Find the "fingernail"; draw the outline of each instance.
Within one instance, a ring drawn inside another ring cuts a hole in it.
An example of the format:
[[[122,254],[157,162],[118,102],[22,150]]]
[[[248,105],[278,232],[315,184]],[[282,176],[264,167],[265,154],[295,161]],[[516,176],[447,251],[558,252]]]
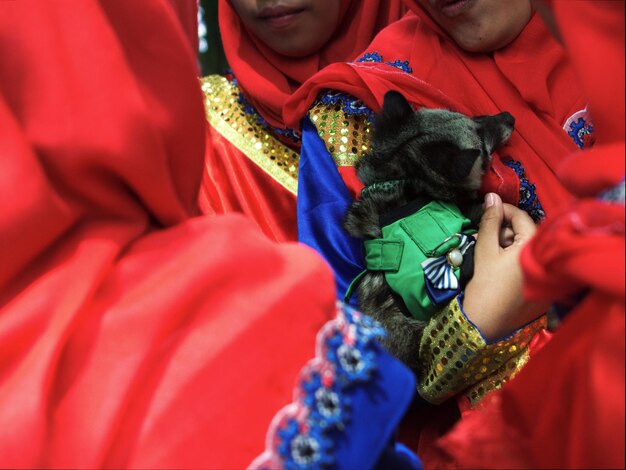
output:
[[[485,208],[488,208],[494,205],[495,203],[495,195],[492,193],[487,193],[485,197]]]

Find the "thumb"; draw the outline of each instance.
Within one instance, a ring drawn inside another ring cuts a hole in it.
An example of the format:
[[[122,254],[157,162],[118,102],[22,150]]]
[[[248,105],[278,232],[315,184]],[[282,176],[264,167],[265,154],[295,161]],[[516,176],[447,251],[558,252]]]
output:
[[[478,232],[478,237],[475,250],[479,252],[489,253],[498,252],[500,248],[499,240],[500,230],[504,217],[503,204],[501,199],[496,193],[489,193],[485,195],[485,209],[480,224]]]

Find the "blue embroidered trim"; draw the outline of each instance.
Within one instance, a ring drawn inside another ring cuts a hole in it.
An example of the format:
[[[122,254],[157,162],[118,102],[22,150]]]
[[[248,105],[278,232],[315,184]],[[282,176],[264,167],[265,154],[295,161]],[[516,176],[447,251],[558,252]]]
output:
[[[397,60],[390,62],[389,61],[385,62],[382,56],[377,52],[367,52],[355,61],[360,63],[367,62],[386,63],[385,64],[398,68],[406,73],[412,73],[412,69],[409,64],[408,60],[405,61]]]
[[[384,62],[382,57],[379,53],[375,52],[366,52],[364,55],[357,59],[356,58],[356,62],[373,62],[380,63]]]
[[[582,117],[581,117],[574,121],[569,124],[569,129],[568,134],[574,141],[579,148],[584,149],[586,141],[586,136],[592,134],[594,130],[592,123],[587,121]]]
[[[326,90],[321,93],[315,103],[321,103],[327,106],[341,105],[343,112],[347,115],[362,115],[371,120],[373,116],[373,111],[360,100],[346,93],[330,90]]]
[[[319,95],[313,106],[316,104],[321,103],[327,106],[333,106],[340,105],[344,113],[349,116],[354,115],[364,116],[371,121],[374,115],[371,109],[365,105],[362,101],[347,93],[331,90],[323,90]],[[392,62],[384,62],[383,58],[378,52],[367,52],[354,62],[368,62],[383,63],[400,69],[407,73],[411,73],[412,69],[409,65],[409,61],[404,61],[396,60]]]
[[[409,64],[408,60],[404,61],[396,60],[392,62],[385,62],[386,64],[397,68],[405,72],[410,74],[413,71]]]
[[[519,207],[528,213],[535,222],[537,223],[545,218],[545,212],[536,194],[536,186],[528,180],[525,174],[525,170],[521,162],[512,160],[506,160],[502,162],[515,171],[520,181]]]
[[[242,108],[245,114],[249,115],[256,123],[271,130],[275,134],[285,137],[296,143],[301,143],[301,134],[293,129],[286,129],[275,127],[269,124],[246,99],[241,91],[238,96],[238,103],[242,105]],[[232,81],[234,85],[238,87],[238,83],[235,77]]]
[[[346,305],[337,303],[337,317],[326,324],[318,334],[317,340],[316,357],[308,362],[301,372],[292,403],[281,410],[275,417],[268,433],[266,451],[252,463],[251,468],[281,468],[293,470],[315,469],[332,465],[335,461],[333,442],[327,435],[331,432],[344,430],[351,417],[351,403],[349,395],[351,389],[360,384],[370,382],[377,368],[375,341],[385,335],[383,328],[375,321]]]

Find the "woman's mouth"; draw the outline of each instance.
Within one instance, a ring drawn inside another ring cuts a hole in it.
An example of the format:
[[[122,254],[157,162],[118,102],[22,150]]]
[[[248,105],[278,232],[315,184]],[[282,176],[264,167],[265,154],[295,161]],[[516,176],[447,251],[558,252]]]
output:
[[[439,8],[442,14],[449,17],[453,17],[458,15],[467,9],[474,0],[443,0],[439,2]]]
[[[282,6],[276,6],[274,7],[266,7],[258,14],[259,18],[266,22],[271,29],[283,29],[293,24],[305,10],[304,8],[297,8]]]

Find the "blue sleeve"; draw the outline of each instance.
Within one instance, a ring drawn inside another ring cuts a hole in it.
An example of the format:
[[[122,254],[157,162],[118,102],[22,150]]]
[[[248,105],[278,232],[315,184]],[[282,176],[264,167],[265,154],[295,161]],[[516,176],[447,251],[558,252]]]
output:
[[[349,205],[353,200],[340,175],[333,160],[313,123],[306,117],[303,124],[302,147],[298,179],[297,216],[299,241],[313,248],[320,253],[331,266],[335,274],[337,294],[342,299],[350,283],[363,269],[362,241],[348,235],[342,226],[345,213]],[[355,303],[357,299],[353,298],[350,302]]]

